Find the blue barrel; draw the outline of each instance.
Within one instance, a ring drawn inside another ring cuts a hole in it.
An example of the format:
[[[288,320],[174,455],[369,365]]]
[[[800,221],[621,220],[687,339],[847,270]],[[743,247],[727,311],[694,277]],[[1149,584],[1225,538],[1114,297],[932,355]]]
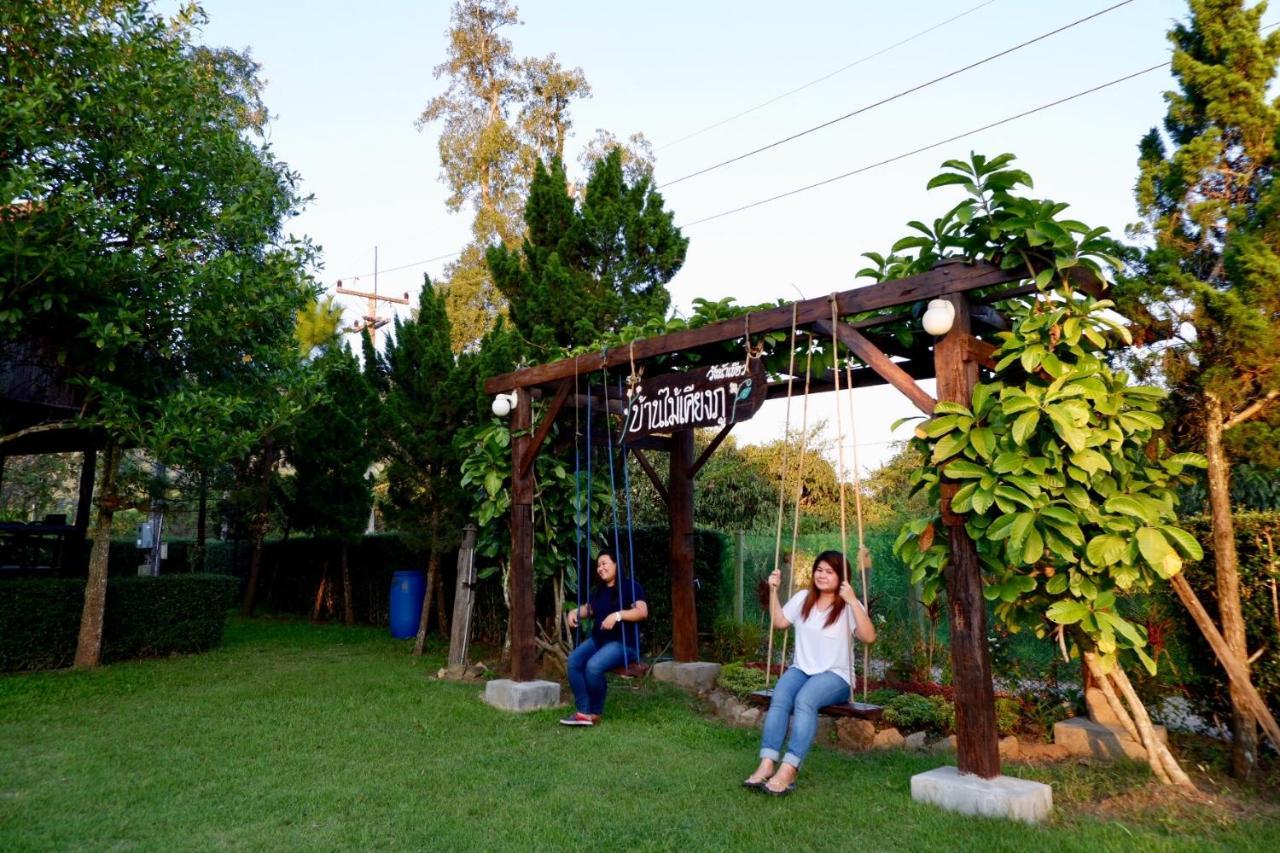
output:
[[[403,639],[416,636],[420,620],[425,588],[425,573],[419,569],[393,572],[389,603],[389,617],[391,634],[394,638]]]

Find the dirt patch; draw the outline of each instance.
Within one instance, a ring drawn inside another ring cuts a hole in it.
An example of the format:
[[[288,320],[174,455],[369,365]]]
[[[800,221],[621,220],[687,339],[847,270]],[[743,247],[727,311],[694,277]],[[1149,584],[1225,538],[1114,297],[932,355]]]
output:
[[[1280,822],[1280,803],[1261,799],[1253,792],[1237,790],[1234,785],[1203,774],[1189,773],[1197,787],[1192,791],[1151,781],[1139,787],[1089,802],[1077,802],[1074,807],[1080,813],[1094,816],[1098,819],[1138,824],[1159,824],[1168,828],[1216,826],[1228,827],[1237,823],[1260,820]]]

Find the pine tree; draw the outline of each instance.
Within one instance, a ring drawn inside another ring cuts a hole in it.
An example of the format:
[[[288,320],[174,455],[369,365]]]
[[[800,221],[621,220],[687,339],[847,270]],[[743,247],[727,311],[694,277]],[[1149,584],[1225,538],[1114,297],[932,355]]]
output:
[[[422,289],[416,316],[406,323],[396,319],[394,333],[385,350],[386,392],[381,421],[386,442],[389,516],[396,529],[416,547],[429,553],[427,585],[415,654],[421,654],[433,601],[439,601],[438,624],[443,632],[447,626],[440,584],[440,556],[457,543],[462,502],[458,493],[459,461],[451,438],[466,418],[467,393],[461,389],[451,346],[451,330],[444,297],[427,278]]]
[[[1265,418],[1277,415],[1280,380],[1280,190],[1275,183],[1280,102],[1267,99],[1280,54],[1280,31],[1263,38],[1258,28],[1267,3],[1246,8],[1243,0],[1191,0],[1191,20],[1175,25],[1169,36],[1174,48],[1172,69],[1181,89],[1165,94],[1168,107],[1163,134],[1153,128],[1141,141],[1137,200],[1153,247],[1140,266],[1141,275],[1125,283],[1123,298],[1145,310],[1147,326],[1174,336],[1172,345],[1160,349],[1161,367],[1182,405],[1181,424],[1202,443],[1208,462],[1208,486],[1222,633],[1239,659],[1247,660],[1229,489],[1229,436],[1251,422],[1268,433]],[[1255,762],[1258,743],[1255,721],[1233,686],[1233,773],[1247,777]]]
[[[646,173],[630,181],[624,175],[621,150],[614,148],[596,164],[579,205],[573,201],[560,160],[553,160],[549,169],[538,165],[525,208],[527,235],[519,251],[500,246],[489,249],[488,262],[496,284],[508,300],[511,322],[527,343],[544,354],[551,349],[584,344],[623,326],[665,316],[671,300],[665,285],[682,266],[688,245]]]

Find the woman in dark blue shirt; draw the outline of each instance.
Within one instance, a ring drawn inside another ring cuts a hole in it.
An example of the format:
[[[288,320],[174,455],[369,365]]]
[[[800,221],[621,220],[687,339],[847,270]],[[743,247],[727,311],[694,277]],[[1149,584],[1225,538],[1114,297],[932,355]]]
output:
[[[569,612],[567,619],[570,628],[576,628],[582,618],[594,618],[592,634],[572,652],[567,661],[568,677],[575,699],[576,712],[559,722],[571,726],[591,726],[600,721],[607,689],[606,673],[630,661],[639,660],[639,623],[647,618],[648,610],[643,589],[633,578],[621,579],[615,553],[604,549],[597,557],[596,570],[601,582],[593,589],[588,603]]]

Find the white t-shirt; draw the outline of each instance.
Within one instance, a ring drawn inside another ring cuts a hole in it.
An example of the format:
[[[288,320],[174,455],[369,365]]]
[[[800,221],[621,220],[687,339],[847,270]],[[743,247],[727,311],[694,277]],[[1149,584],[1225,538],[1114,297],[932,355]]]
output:
[[[794,626],[796,635],[794,665],[808,675],[817,675],[829,671],[838,675],[853,687],[850,681],[851,667],[849,638],[857,626],[852,607],[846,605],[841,618],[828,627],[825,623],[830,609],[820,609],[816,604],[806,620],[802,618],[802,607],[809,592],[801,591],[788,600],[782,609],[784,617]]]

